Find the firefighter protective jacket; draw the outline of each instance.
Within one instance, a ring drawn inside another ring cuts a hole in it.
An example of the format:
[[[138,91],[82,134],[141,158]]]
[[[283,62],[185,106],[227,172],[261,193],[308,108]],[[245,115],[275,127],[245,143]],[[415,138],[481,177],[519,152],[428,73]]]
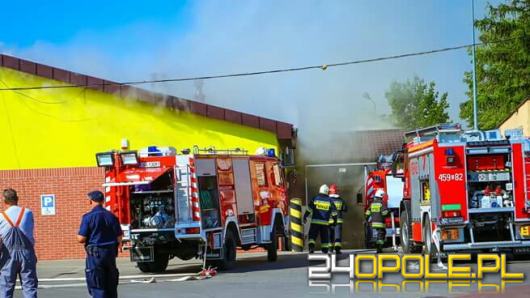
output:
[[[383,201],[376,199],[374,199],[374,200],[370,205],[366,211],[366,216],[369,217],[371,216],[371,224],[372,228],[385,228],[384,217],[385,217],[389,214],[386,205],[381,202]]]
[[[347,207],[345,201],[338,195],[333,194],[329,196],[334,204],[336,208],[337,219],[337,223],[342,224],[343,222],[343,213],[347,212]]]
[[[305,215],[306,218],[311,213],[311,224],[329,225],[331,219],[337,216],[336,208],[332,200],[328,195],[320,194],[315,197],[311,199],[308,205],[308,210]]]

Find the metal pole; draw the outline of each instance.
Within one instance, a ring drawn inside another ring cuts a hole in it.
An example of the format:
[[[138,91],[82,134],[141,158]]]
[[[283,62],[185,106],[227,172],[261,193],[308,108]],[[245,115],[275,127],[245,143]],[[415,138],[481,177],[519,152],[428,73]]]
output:
[[[476,67],[476,55],[475,34],[475,28],[474,23],[475,19],[474,8],[474,0],[471,0],[472,8],[472,20],[473,30],[472,34],[473,38],[472,52],[473,68],[472,77],[473,75],[473,127],[476,132],[478,130],[477,107],[477,88]]]
[[[305,177],[305,200],[304,204],[308,204],[308,184],[307,171],[307,167],[304,173]]]

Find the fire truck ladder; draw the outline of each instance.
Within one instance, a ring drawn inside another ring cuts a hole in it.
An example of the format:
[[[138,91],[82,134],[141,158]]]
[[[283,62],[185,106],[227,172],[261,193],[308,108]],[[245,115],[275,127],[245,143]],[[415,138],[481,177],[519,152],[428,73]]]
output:
[[[410,131],[405,133],[405,138],[408,139],[412,139],[416,137],[418,137],[423,138],[421,137],[435,136],[441,133],[442,132],[448,133],[449,132],[457,133],[462,132],[461,126],[458,124],[440,124],[432,126],[418,129]]]
[[[248,155],[248,150],[240,148],[222,149],[217,149],[213,146],[212,146],[205,148],[199,148],[196,144],[193,148],[193,153],[196,154],[210,154],[231,155]]]

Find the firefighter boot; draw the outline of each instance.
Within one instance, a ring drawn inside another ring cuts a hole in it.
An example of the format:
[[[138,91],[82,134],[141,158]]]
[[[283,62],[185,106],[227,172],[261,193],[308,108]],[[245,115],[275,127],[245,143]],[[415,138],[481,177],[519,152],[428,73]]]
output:
[[[383,247],[383,243],[382,243],[378,240],[376,243],[377,254],[378,253],[382,253]]]
[[[327,254],[329,250],[328,249],[329,244],[321,244],[321,247],[322,253]]]
[[[339,246],[335,246],[335,253],[338,255],[342,254],[341,253],[341,247]]]
[[[380,253],[381,253],[385,243],[385,235],[386,233],[385,229],[380,228],[376,228],[377,234],[377,238],[376,242],[377,252]]]
[[[312,254],[314,253],[314,249],[315,245],[314,243],[309,243],[308,245],[309,253]]]

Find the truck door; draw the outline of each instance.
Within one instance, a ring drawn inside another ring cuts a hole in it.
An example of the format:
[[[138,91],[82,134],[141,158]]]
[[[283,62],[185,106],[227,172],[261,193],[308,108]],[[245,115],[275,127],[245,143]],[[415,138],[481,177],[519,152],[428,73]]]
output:
[[[215,159],[196,159],[196,165],[200,206],[201,208],[202,227],[206,229],[219,227],[222,224],[220,214],[219,193],[217,172],[216,170]]]
[[[245,158],[246,159],[233,159],[233,170],[235,181],[236,199],[237,203],[238,219],[240,223],[255,223],[255,216],[254,205],[252,195],[251,182],[249,164],[249,160]]]

